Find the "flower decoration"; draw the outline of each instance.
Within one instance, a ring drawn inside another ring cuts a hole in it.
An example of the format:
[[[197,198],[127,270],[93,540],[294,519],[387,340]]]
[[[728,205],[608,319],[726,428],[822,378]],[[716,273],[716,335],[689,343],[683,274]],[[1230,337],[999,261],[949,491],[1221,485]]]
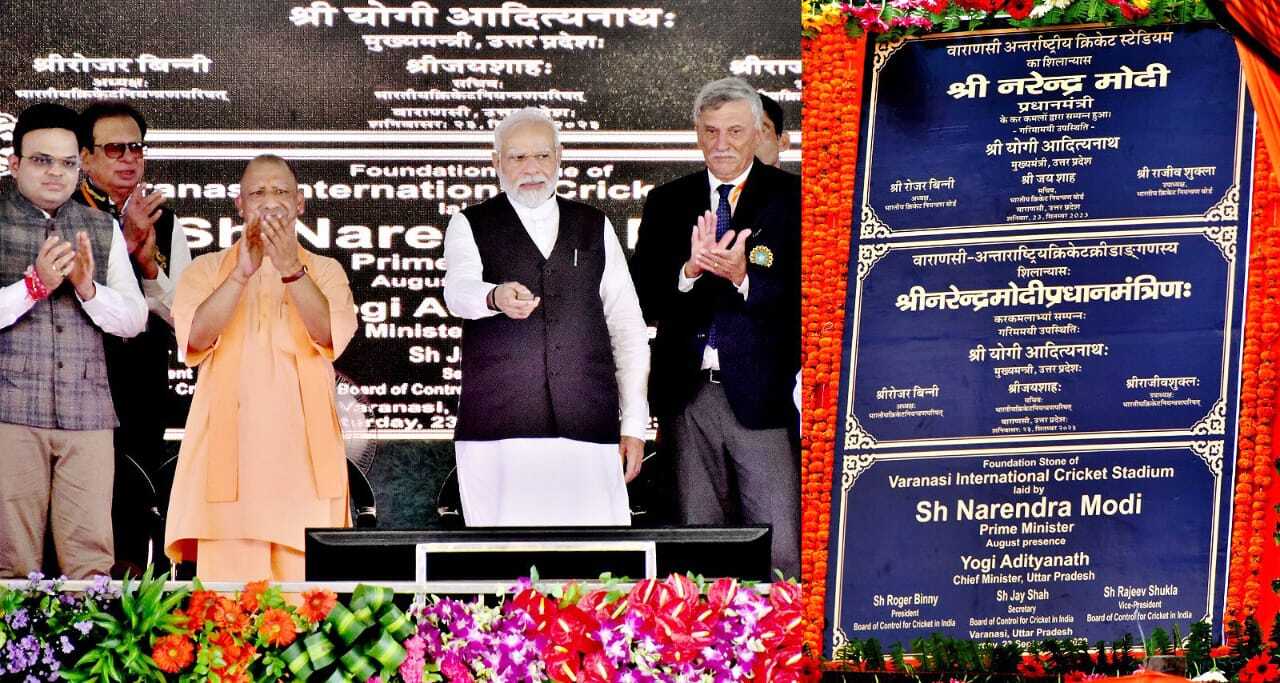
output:
[[[1046,670],[1044,665],[1039,659],[1028,657],[1017,665],[1017,671],[1020,675],[1028,677],[1040,677],[1046,675]]]
[[[240,607],[243,611],[251,613],[256,612],[259,608],[259,602],[263,594],[268,588],[268,581],[255,581],[248,583],[240,594],[238,601]]]
[[[1264,568],[1280,560],[1280,555],[1271,539],[1277,532],[1275,501],[1271,500],[1276,471],[1272,453],[1271,436],[1275,418],[1275,346],[1280,326],[1280,249],[1274,224],[1280,205],[1280,187],[1272,170],[1271,153],[1259,134],[1255,140],[1254,182],[1243,352],[1241,361],[1239,422],[1231,539],[1230,577],[1227,586],[1226,621],[1242,622],[1252,615],[1262,596]]]
[[[285,610],[277,608],[267,609],[263,614],[259,628],[259,633],[267,644],[274,647],[287,647],[296,639],[297,633],[295,624],[293,619]]]
[[[333,592],[326,590],[313,590],[302,593],[303,604],[299,609],[299,614],[305,619],[313,623],[318,623],[323,621],[336,604],[337,596]]]
[[[1065,24],[1104,23],[1123,25],[1139,25],[1212,20],[1213,16],[1203,0],[1154,3],[1150,0],[952,0],[805,0],[802,12],[802,35],[812,38],[829,26],[843,22],[851,36],[873,34],[878,39],[891,40],[933,31],[950,31],[992,28],[1049,26]]]
[[[851,220],[859,130],[848,122],[860,120],[866,39],[849,37],[841,26],[827,27],[802,42],[804,81],[802,220],[804,229],[801,271],[802,311],[802,385],[807,392],[803,399],[801,438],[802,578],[806,589],[801,597],[803,641],[815,650],[820,646],[825,615],[824,604],[828,571],[827,550],[836,449],[837,397],[840,380],[840,355],[851,233]]]
[[[194,643],[186,636],[179,634],[172,634],[157,639],[153,646],[151,655],[158,668],[167,673],[178,673],[191,665],[194,660]]]
[[[49,580],[37,571],[28,576],[25,586],[17,589],[0,589],[0,680],[37,681],[57,680],[83,653],[94,637],[101,637],[101,629],[92,621],[92,615],[120,596],[108,588],[106,577],[95,579],[89,589],[80,593],[62,593],[63,578]]]
[[[1264,652],[1250,658],[1238,673],[1239,683],[1274,683],[1280,679],[1280,670],[1272,659],[1270,653]]]

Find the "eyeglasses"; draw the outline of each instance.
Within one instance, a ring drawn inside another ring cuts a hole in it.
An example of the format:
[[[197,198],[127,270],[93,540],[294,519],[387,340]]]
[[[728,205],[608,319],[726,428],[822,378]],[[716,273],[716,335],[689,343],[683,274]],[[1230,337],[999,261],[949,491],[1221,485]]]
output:
[[[509,153],[504,155],[504,159],[510,163],[516,165],[523,165],[527,160],[532,159],[540,163],[545,163],[553,159],[553,152],[536,152],[531,154],[521,153]]]
[[[78,159],[59,159],[48,155],[40,154],[36,155],[25,156],[21,157],[28,160],[38,168],[47,169],[53,168],[57,164],[65,171],[77,174],[80,168],[80,163]]]
[[[95,148],[101,147],[108,158],[118,159],[124,156],[127,151],[135,156],[142,157],[149,147],[144,142],[133,142],[125,143],[115,142],[117,143],[95,144]]]

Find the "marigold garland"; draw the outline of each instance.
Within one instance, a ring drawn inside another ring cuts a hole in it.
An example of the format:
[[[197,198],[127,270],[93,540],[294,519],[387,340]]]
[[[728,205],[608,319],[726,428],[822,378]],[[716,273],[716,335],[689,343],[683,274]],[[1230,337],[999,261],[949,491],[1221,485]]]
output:
[[[1260,134],[1256,142],[1247,300],[1240,387],[1240,406],[1229,581],[1225,616],[1228,621],[1241,621],[1252,615],[1267,624],[1276,612],[1276,596],[1270,584],[1280,559],[1274,539],[1277,532],[1275,505],[1280,492],[1274,485],[1276,461],[1273,454],[1276,388],[1275,347],[1280,329],[1280,284],[1277,280],[1280,252],[1275,226],[1280,205],[1280,191],[1268,151]]]
[[[819,20],[807,19],[805,28],[816,33],[801,42],[804,67],[803,177],[802,336],[803,386],[807,387],[802,422],[802,577],[804,582],[805,642],[815,649],[820,648],[824,629],[829,525],[831,520],[831,490],[836,462],[837,406],[841,372],[841,347],[851,231],[851,219],[858,150],[858,122],[860,118],[866,40],[847,38],[838,12]]]
[[[805,583],[806,644],[820,648],[825,623],[831,495],[837,458],[836,442],[842,342],[866,39],[846,35],[842,13],[830,4],[820,13],[803,14],[804,109],[803,198],[804,251],[802,259],[802,352],[803,384],[807,389],[802,420],[802,577]],[[1254,616],[1268,624],[1280,606],[1273,578],[1280,574],[1280,461],[1272,452],[1276,428],[1276,347],[1280,334],[1280,242],[1275,229],[1280,213],[1280,183],[1273,174],[1268,151],[1259,135],[1256,147],[1244,347],[1241,369],[1239,427],[1229,575],[1225,617],[1228,622]]]

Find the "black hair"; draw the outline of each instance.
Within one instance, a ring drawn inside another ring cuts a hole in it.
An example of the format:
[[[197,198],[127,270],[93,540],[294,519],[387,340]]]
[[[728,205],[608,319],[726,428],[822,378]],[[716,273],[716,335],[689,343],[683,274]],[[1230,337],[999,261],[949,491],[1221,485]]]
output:
[[[776,136],[781,136],[784,131],[785,119],[785,114],[780,104],[770,97],[764,94],[760,94],[761,101],[765,115],[769,118],[773,125]]]
[[[139,129],[144,139],[148,128],[144,117],[131,105],[127,102],[119,100],[111,101],[99,101],[91,103],[79,116],[79,124],[76,130],[80,148],[87,148],[92,151],[95,144],[93,133],[96,123],[104,118],[127,117],[133,118]]]
[[[63,105],[52,103],[39,103],[31,106],[20,113],[14,127],[13,132],[14,155],[21,157],[23,137],[29,132],[45,129],[66,129],[74,134],[77,130],[78,116],[75,111]]]

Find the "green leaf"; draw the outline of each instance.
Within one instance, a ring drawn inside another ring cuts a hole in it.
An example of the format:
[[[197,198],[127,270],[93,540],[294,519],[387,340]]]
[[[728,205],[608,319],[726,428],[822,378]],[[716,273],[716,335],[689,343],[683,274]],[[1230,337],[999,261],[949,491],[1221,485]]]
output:
[[[1088,16],[1091,4],[1091,0],[1079,0],[1070,5],[1064,13],[1063,18],[1064,22],[1071,23],[1079,23]]]

